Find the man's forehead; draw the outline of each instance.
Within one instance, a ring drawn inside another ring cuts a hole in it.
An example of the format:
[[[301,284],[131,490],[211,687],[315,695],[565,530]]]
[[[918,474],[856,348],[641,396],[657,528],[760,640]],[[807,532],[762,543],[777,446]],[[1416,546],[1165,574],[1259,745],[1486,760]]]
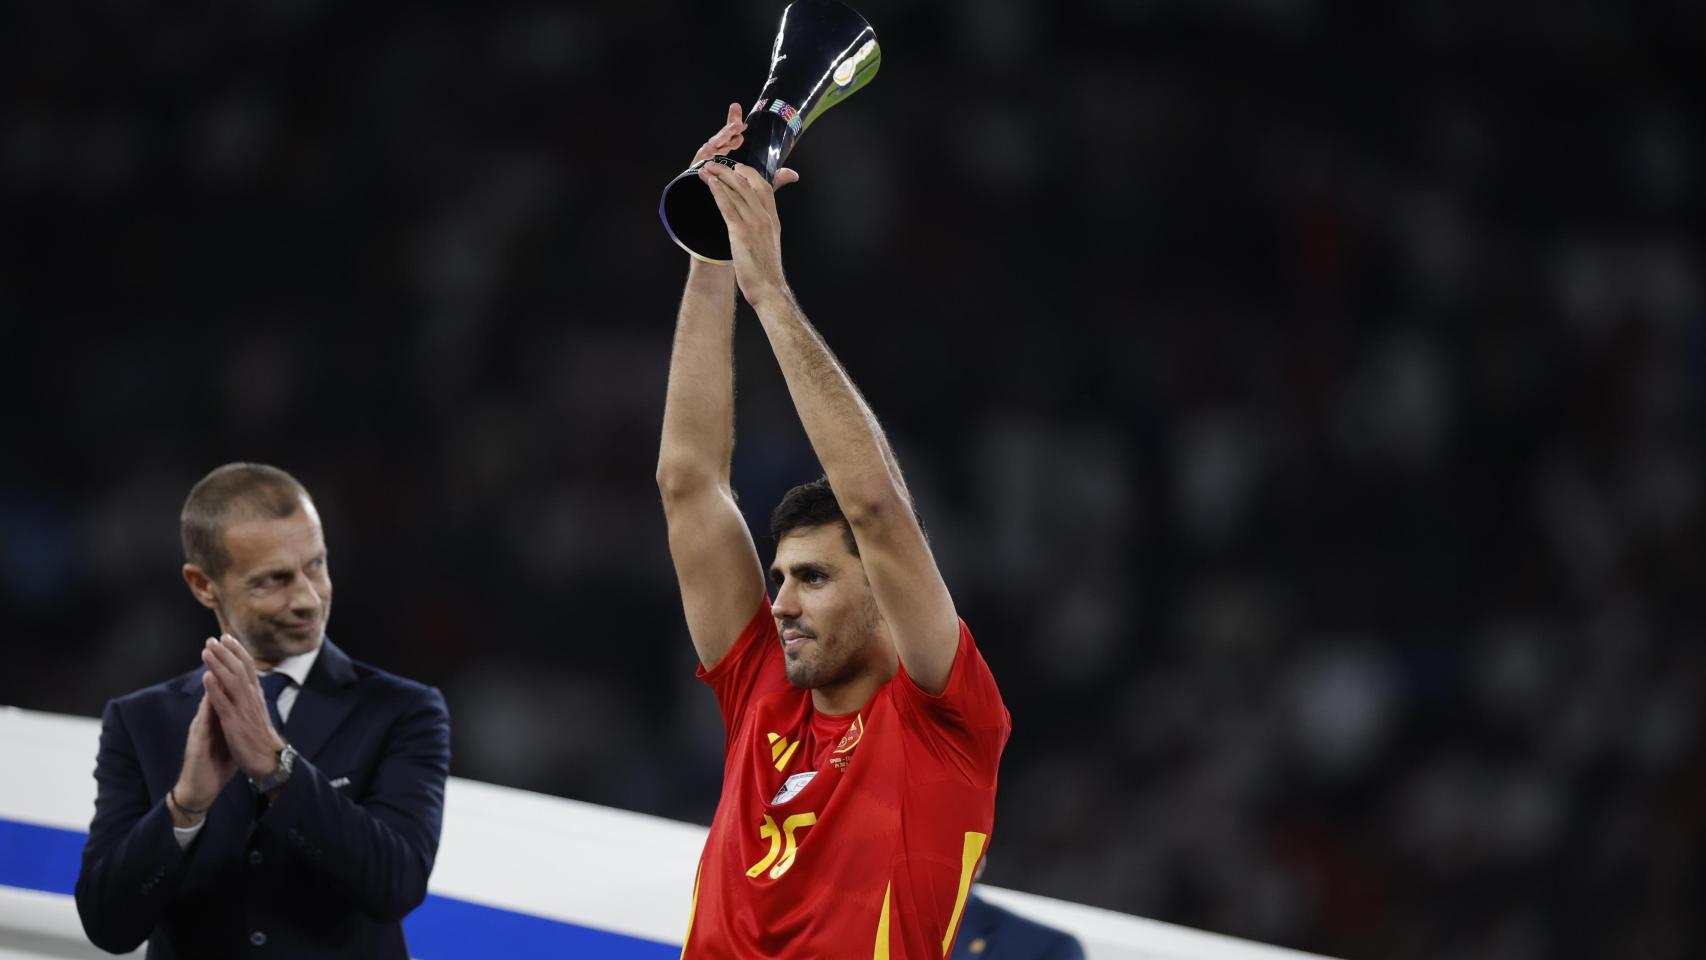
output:
[[[838,525],[827,524],[795,530],[784,535],[778,542],[773,567],[779,569],[802,563],[813,563],[823,565],[832,565],[853,559],[853,555],[847,548],[842,529]]]
[[[220,524],[227,530],[240,526],[275,520],[307,519],[317,525],[321,521],[315,503],[307,496],[297,495],[292,500],[292,513],[280,518],[275,511],[279,505],[275,502],[265,505],[240,499],[226,506],[220,516]]]
[[[228,524],[224,531],[225,544],[234,568],[265,565],[300,556],[316,554],[324,549],[322,528],[318,516],[309,504],[306,509],[300,509],[284,518],[262,517],[242,518]]]

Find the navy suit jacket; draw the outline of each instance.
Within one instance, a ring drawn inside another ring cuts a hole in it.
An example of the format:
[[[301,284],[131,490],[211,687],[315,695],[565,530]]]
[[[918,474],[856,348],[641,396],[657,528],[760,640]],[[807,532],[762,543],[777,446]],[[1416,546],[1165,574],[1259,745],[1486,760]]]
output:
[[[1029,920],[982,899],[974,893],[968,898],[950,960],[1084,960],[1083,948],[1071,934]]]
[[[202,697],[201,669],[109,702],[104,713],[95,777],[98,782],[96,809],[75,890],[83,927],[93,944],[112,952],[129,952],[148,939],[150,960],[240,956],[261,945],[258,956],[407,959],[400,919],[424,900],[439,838],[449,758],[449,720],[440,692],[351,659],[327,639],[281,733],[299,752],[292,775],[270,803],[262,802],[240,770],[217,798],[192,844],[180,850],[164,798],[179,776],[189,724]]]

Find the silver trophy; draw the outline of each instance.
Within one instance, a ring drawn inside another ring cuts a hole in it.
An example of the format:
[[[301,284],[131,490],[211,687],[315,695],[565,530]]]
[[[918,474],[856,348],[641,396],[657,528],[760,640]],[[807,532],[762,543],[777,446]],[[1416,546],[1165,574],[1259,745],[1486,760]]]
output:
[[[719,155],[692,165],[665,185],[658,212],[670,237],[692,256],[708,262],[727,263],[731,258],[727,229],[710,191],[696,176],[704,163],[751,166],[771,183],[802,133],[822,114],[866,84],[876,74],[881,56],[874,29],[854,10],[834,0],[796,0],[784,9],[772,49],[769,76],[747,116],[744,143],[728,155]]]

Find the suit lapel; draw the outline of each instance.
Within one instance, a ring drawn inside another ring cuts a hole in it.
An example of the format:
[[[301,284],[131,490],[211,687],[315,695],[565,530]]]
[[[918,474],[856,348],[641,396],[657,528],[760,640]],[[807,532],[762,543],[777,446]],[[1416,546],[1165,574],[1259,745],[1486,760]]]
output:
[[[357,704],[355,672],[348,657],[328,639],[323,640],[322,649],[298,696],[284,730],[285,736],[300,753],[312,760],[318,760],[321,749]]]

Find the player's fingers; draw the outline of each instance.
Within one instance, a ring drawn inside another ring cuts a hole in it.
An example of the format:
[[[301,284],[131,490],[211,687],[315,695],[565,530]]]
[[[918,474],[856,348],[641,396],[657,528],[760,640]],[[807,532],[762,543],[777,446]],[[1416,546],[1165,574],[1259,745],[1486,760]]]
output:
[[[777,170],[773,185],[774,189],[778,190],[787,185],[798,182],[800,178],[798,173],[790,168],[781,168]]]
[[[729,105],[726,123],[730,125],[740,123],[742,118],[742,105],[738,102],[734,102]]]
[[[732,193],[734,184],[731,178],[735,176],[729,164],[718,162],[706,164],[701,170],[701,175],[708,185],[715,187],[719,186]]]
[[[707,164],[702,174],[722,217],[728,225],[733,226],[740,222],[740,212],[731,191],[712,168],[720,168],[719,164]]]
[[[723,164],[709,165],[705,168],[710,178],[707,182],[722,187],[732,202],[741,199],[744,183],[741,173],[744,165],[738,163],[731,166]]]
[[[719,207],[723,210],[725,218],[730,224],[745,227],[750,219],[751,206],[736,185],[738,181],[728,173],[720,180],[713,185],[713,194],[719,198]]]
[[[739,144],[746,128],[746,124],[737,122],[725,125],[703,143],[694,154],[693,162],[697,163],[710,157],[727,152]]]
[[[734,170],[737,189],[747,210],[754,216],[765,217],[775,217],[774,188],[758,171],[742,164]]]
[[[734,171],[740,182],[739,188],[744,197],[753,202],[762,202],[761,198],[773,191],[772,187],[756,169],[745,165],[738,165]]]
[[[725,155],[732,150],[733,146],[728,139],[720,136],[705,143],[694,157],[696,162],[720,155]]]
[[[720,173],[720,182],[726,189],[730,197],[731,206],[736,210],[744,222],[761,208],[752,185],[754,180],[768,191],[768,185],[764,184],[762,177],[751,168],[743,164],[737,164],[732,168],[724,167]]]

